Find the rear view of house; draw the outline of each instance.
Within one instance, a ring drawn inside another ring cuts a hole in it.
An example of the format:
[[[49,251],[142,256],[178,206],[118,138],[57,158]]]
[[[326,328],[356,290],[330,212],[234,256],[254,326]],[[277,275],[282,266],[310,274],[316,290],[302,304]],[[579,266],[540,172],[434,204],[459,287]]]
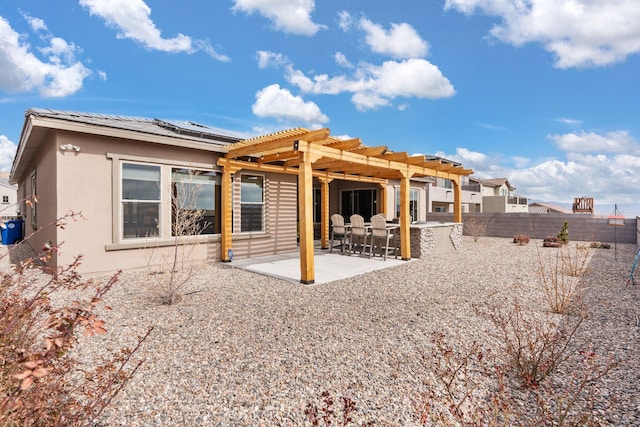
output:
[[[17,186],[26,236],[38,231],[29,242],[37,249],[50,243],[62,248],[52,264],[65,266],[81,253],[84,257],[80,272],[95,272],[144,267],[153,262],[152,255],[170,252],[175,242],[176,203],[181,204],[181,190],[195,184],[200,189],[190,206],[202,214],[202,230],[181,238],[181,244],[199,243],[190,259],[231,261],[234,256],[239,258],[296,251],[301,251],[301,281],[312,284],[314,223],[323,248],[327,248],[330,213],[358,213],[368,218],[381,212],[390,220],[395,217],[400,223],[403,259],[410,259],[409,228],[411,221],[425,216],[419,202],[425,176],[451,182],[454,220],[461,223],[462,201],[461,178],[473,173],[457,163],[436,157],[393,152],[384,147],[365,147],[358,138],[344,140],[330,136],[329,129],[310,130],[298,128],[253,138],[236,133],[189,122],[35,109],[27,111],[10,179]],[[84,218],[64,228],[54,227],[55,221],[71,211],[80,212]]]

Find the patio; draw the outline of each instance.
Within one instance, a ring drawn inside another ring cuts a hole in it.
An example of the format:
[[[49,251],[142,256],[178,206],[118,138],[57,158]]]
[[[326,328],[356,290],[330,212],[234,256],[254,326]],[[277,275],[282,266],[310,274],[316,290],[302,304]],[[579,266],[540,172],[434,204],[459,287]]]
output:
[[[315,275],[315,284],[327,283],[360,275],[369,272],[407,264],[412,260],[406,261],[389,256],[385,262],[379,255],[370,259],[367,255],[363,258],[359,254],[343,255],[338,252],[331,253],[319,250],[314,253]],[[253,272],[291,282],[300,283],[300,251],[290,253],[234,260],[228,264],[232,267]]]

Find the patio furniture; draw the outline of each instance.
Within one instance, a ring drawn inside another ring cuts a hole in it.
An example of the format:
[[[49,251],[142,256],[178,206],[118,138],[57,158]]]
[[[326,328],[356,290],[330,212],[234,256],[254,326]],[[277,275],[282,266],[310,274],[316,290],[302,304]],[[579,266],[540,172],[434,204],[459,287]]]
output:
[[[329,252],[331,253],[333,249],[334,244],[334,240],[338,239],[340,241],[341,249],[341,253],[344,254],[345,248],[349,234],[342,215],[338,214],[333,214],[331,217],[331,223],[332,227],[330,241],[330,247]]]
[[[365,251],[366,253],[367,240],[369,233],[369,227],[365,225],[364,219],[361,215],[353,214],[350,218],[349,250],[350,253],[355,253],[355,246],[358,246],[360,251],[361,256],[364,257]]]
[[[397,259],[398,246],[397,243],[397,233],[398,225],[387,224],[385,215],[378,214],[371,217],[371,241],[369,255],[370,259],[372,257],[376,249],[380,251],[385,261],[390,250],[393,250],[395,258]],[[391,242],[393,246],[389,246]]]

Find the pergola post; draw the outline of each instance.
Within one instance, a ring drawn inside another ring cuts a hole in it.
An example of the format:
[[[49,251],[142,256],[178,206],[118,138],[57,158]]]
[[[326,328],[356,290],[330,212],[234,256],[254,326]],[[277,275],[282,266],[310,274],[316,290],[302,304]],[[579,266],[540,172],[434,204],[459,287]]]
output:
[[[379,186],[380,190],[380,205],[382,205],[378,207],[379,214],[380,213],[384,214],[387,219],[388,208],[387,204],[388,198],[388,190],[386,185],[381,185]]]
[[[299,214],[300,248],[300,262],[301,278],[300,282],[304,284],[313,284],[315,280],[314,271],[313,221],[313,178],[311,160],[311,153],[302,150],[300,153],[301,160],[298,171],[298,192]]]
[[[400,236],[401,256],[402,260],[411,260],[410,239],[410,225],[411,221],[410,216],[410,175],[408,172],[404,172],[400,181],[400,219],[399,223],[400,227]]]
[[[329,183],[333,180],[329,178],[319,178],[321,185],[321,249],[329,249],[329,218],[330,214],[329,199]]]
[[[233,234],[232,225],[232,194],[233,190],[232,181],[232,175],[240,169],[229,165],[226,160],[221,159],[217,162],[222,168],[223,170],[221,182],[221,200],[222,206],[220,211],[221,219],[221,241],[220,245],[221,251],[221,262],[231,262],[232,234]]]
[[[454,196],[454,223],[462,223],[462,199],[461,186],[458,179],[451,179],[453,184]]]

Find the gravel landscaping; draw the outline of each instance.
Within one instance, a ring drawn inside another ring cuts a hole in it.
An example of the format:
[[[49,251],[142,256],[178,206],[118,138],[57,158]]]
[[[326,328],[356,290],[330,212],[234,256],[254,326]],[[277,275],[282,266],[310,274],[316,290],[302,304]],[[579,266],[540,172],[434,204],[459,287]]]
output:
[[[82,344],[83,359],[103,350],[131,346],[152,325],[154,329],[137,356],[147,360],[105,414],[101,426],[285,426],[310,425],[304,409],[309,403],[320,405],[322,392],[328,391],[340,409],[343,395],[355,402],[354,425],[421,425],[417,407],[433,378],[419,356],[431,352],[433,332],[442,332],[452,344],[468,345],[474,341],[497,354],[500,350],[490,332],[491,324],[474,307],[490,304],[508,305],[516,299],[523,307],[543,315],[549,311],[536,270],[540,259],[554,259],[556,248],[544,248],[538,239],[522,247],[505,238],[482,238],[478,241],[465,237],[463,249],[451,254],[442,254],[347,279],[319,285],[294,284],[218,263],[198,268],[178,305],[163,306],[154,299],[148,272],[125,272],[106,300],[114,308],[104,314],[109,333]],[[574,339],[576,348],[588,348],[600,355],[613,353],[621,364],[599,383],[600,391],[613,406],[601,412],[600,422],[605,425],[640,425],[640,285],[630,286],[625,283],[636,251],[635,245],[617,245],[617,250],[592,249],[588,273],[580,279],[587,315]]]

